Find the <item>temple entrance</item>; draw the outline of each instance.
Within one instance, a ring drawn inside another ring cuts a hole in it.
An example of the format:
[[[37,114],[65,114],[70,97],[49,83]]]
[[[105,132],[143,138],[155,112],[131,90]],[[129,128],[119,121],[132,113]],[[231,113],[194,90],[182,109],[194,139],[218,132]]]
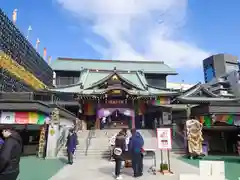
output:
[[[101,125],[100,129],[113,129],[118,128],[116,129],[123,128],[129,128],[131,123],[131,116],[128,116],[122,113],[117,109],[118,110],[113,111],[110,115],[106,117],[102,117],[101,121]]]
[[[103,108],[98,110],[98,117],[100,121],[100,129],[115,129],[126,128],[130,128],[135,127],[135,123],[134,118],[135,120],[134,111],[131,110],[126,108]]]

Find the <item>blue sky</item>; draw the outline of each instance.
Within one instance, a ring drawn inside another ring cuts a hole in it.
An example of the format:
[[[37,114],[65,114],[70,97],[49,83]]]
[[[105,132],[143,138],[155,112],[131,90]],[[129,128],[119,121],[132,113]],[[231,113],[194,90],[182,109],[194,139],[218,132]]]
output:
[[[194,83],[203,79],[201,60],[211,54],[220,53],[228,53],[239,56],[240,28],[239,14],[238,10],[240,6],[240,0],[223,1],[211,0],[212,1],[202,0],[198,1],[174,0],[139,0],[139,4],[134,4],[133,0],[62,0],[21,1],[11,0],[1,0],[0,6],[11,19],[13,9],[18,8],[18,15],[17,26],[25,35],[30,24],[33,30],[30,35],[30,41],[35,45],[37,37],[41,41],[39,51],[41,54],[46,46],[48,55],[52,55],[53,59],[60,57],[104,59],[138,60],[146,59],[163,61],[176,69],[179,75],[168,78],[170,81],[179,82],[183,80],[190,83]]]

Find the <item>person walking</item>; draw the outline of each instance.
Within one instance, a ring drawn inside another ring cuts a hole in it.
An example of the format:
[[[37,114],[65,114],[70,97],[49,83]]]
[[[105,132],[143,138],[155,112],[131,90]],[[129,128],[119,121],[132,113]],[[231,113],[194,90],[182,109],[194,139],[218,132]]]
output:
[[[73,163],[73,156],[76,149],[77,142],[77,138],[76,134],[75,134],[73,129],[70,129],[69,132],[69,134],[67,138],[67,142],[66,144],[67,150],[68,160],[68,164],[72,165]]]
[[[120,176],[121,171],[121,167],[123,159],[123,155],[125,151],[125,135],[123,131],[121,131],[117,134],[115,142],[115,146],[113,150],[113,156],[115,160],[115,176],[117,180],[123,179],[122,178],[121,174]]]
[[[144,141],[140,133],[135,130],[137,129],[133,129],[131,130],[132,136],[129,142],[129,151],[131,152],[132,162],[132,166],[134,173],[134,177],[139,177],[143,175],[143,156],[142,152],[144,144]]]
[[[4,129],[2,132],[3,136],[5,139],[5,141],[0,151],[0,179],[5,180],[16,180],[18,176],[19,173],[19,169],[20,159],[22,151],[22,139],[18,133],[10,129]]]

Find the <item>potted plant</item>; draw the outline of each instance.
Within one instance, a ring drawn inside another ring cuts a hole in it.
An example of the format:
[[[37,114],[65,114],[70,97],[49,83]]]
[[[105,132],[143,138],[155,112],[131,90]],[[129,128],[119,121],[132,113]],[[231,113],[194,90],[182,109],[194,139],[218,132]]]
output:
[[[160,164],[160,171],[163,173],[167,173],[169,171],[168,166],[168,164],[164,162]]]

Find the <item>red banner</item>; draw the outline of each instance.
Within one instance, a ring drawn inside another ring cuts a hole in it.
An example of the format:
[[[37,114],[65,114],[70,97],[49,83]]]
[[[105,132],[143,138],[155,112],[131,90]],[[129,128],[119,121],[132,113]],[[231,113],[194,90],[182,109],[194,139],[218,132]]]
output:
[[[28,117],[28,112],[15,112],[15,123],[18,124],[28,124],[29,116]]]

